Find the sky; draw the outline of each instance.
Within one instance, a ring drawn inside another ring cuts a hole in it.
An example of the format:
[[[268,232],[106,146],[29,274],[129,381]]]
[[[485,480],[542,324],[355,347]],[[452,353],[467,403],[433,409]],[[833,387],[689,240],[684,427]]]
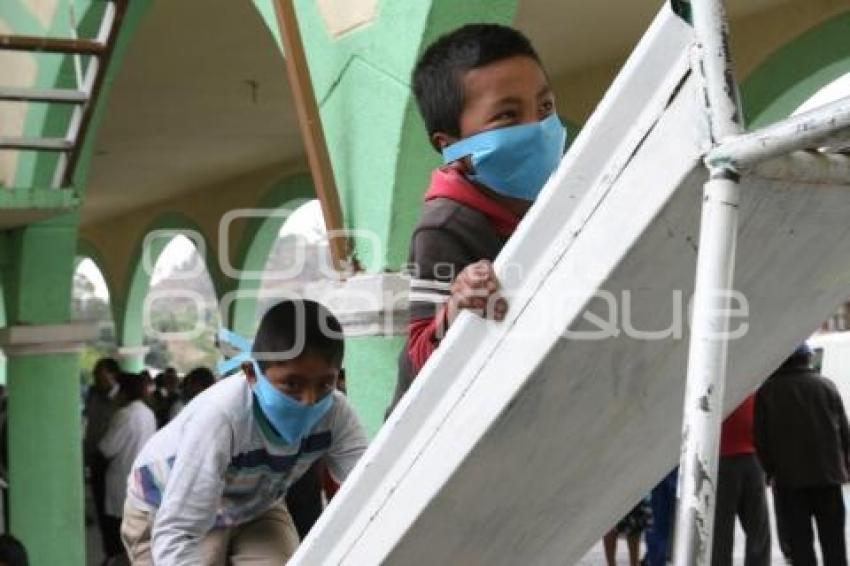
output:
[[[294,211],[283,224],[279,233],[279,237],[290,235],[300,235],[312,243],[322,239],[325,231],[323,218],[318,200],[314,199],[306,203]],[[188,238],[181,235],[173,238],[165,248],[156,263],[151,278],[152,285],[170,274],[173,269],[185,261],[196,251],[193,242]],[[78,265],[78,270],[92,281],[95,288],[95,295],[105,299],[109,296],[106,284],[100,271],[91,259],[86,258]]]

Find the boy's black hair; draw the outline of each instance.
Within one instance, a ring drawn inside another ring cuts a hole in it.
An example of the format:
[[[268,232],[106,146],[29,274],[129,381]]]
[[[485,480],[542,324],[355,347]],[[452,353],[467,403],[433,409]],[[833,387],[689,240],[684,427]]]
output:
[[[413,90],[429,136],[437,132],[442,132],[456,137],[460,137],[460,118],[464,108],[463,76],[469,71],[502,60],[517,56],[529,57],[540,64],[540,59],[527,37],[516,29],[498,24],[470,24],[459,28],[439,38],[426,49],[415,66],[412,77]]]
[[[256,335],[252,350],[262,370],[279,361],[285,361],[285,358],[275,358],[279,354],[290,353],[289,360],[306,352],[317,355],[335,367],[341,367],[344,351],[344,344],[340,322],[329,310],[319,303],[311,300],[301,299],[282,301],[267,311],[263,317]]]

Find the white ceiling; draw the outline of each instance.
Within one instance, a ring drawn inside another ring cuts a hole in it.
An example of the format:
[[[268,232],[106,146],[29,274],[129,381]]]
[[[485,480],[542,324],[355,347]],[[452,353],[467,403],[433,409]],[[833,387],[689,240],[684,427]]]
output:
[[[137,31],[110,94],[107,111],[98,135],[83,216],[84,222],[134,209],[205,185],[276,163],[300,159],[303,151],[286,78],[285,63],[269,31],[251,2],[232,0],[167,0],[155,2]]]

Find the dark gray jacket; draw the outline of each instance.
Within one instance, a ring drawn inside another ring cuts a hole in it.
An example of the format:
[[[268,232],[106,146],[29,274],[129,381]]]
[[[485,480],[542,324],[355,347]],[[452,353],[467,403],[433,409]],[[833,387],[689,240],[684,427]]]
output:
[[[788,487],[812,487],[844,484],[850,479],[850,430],[842,401],[834,384],[813,370],[806,368],[782,368],[771,376],[759,390],[756,396],[754,435],[757,452],[768,478],[772,478],[776,485]]]
[[[508,237],[498,234],[484,214],[468,206],[446,198],[438,198],[425,202],[421,218],[412,235],[408,267],[412,276],[410,306],[410,322],[433,319],[448,297],[451,283],[465,267],[482,259],[494,260],[506,242]],[[410,386],[418,371],[417,365],[411,358],[411,344],[409,338],[399,355],[399,370],[396,390],[387,414],[389,414]]]

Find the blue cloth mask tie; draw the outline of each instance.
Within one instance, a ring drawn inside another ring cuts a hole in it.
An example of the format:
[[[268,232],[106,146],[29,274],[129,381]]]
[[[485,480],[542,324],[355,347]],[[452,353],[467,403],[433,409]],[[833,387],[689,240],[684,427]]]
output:
[[[257,378],[253,393],[263,414],[281,437],[289,444],[296,444],[306,437],[331,408],[334,401],[334,394],[329,394],[313,405],[305,405],[275,388],[262,371],[257,361],[252,356],[253,345],[245,338],[222,328],[218,336],[220,342],[228,343],[239,351],[235,356],[218,364],[217,368],[220,375],[224,375],[238,368],[245,362],[251,363]]]
[[[558,115],[554,113],[539,122],[488,130],[458,141],[444,148],[441,153],[446,164],[468,157],[474,170],[468,178],[504,196],[530,201],[534,201],[551,175],[557,168],[564,153],[567,135]]]

